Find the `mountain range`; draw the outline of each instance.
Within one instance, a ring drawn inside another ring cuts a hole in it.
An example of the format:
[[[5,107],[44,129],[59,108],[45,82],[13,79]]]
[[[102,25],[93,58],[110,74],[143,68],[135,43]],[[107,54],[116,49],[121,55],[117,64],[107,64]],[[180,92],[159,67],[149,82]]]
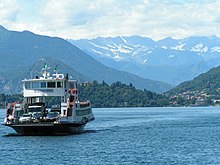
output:
[[[150,38],[143,37],[139,36],[120,36],[118,37],[100,37],[93,39],[86,39],[74,40],[68,39],[68,41],[75,45],[85,52],[104,64],[110,67],[118,69],[122,71],[126,71],[143,77],[165,82],[170,84],[177,85],[182,82],[189,80],[191,80],[200,74],[205,72],[214,67],[220,65],[220,38],[215,36],[205,37],[190,37],[182,39],[174,39],[169,37],[158,41],[155,41]]]
[[[20,80],[25,78],[29,78],[36,75],[40,71],[41,67],[45,62],[51,65],[52,69],[55,65],[59,65],[60,70],[61,70],[80,81],[91,81],[96,80],[100,82],[104,81],[108,83],[112,83],[118,81],[120,81],[127,84],[131,83],[137,88],[141,89],[145,89],[156,92],[160,93],[168,90],[172,88],[172,86],[166,83],[152,80],[138,76],[137,75],[122,71],[119,71],[113,68],[106,66],[72,44],[65,40],[61,38],[44,36],[38,35],[28,31],[19,32],[15,31],[10,31],[1,26],[0,27],[0,89],[2,93],[19,93],[22,87]]]

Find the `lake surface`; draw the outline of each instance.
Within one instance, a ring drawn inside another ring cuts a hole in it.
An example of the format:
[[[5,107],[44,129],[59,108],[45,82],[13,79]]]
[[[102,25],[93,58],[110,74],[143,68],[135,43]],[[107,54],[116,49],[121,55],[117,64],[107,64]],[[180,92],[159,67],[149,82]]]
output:
[[[61,164],[151,164],[196,164],[200,165],[211,164],[220,164],[220,107],[206,107],[202,108],[135,108],[93,109],[96,120],[86,125],[86,133],[76,135],[62,136],[15,136],[13,129],[0,125],[0,164],[40,164],[48,165]],[[5,110],[0,110],[0,121],[3,122]]]

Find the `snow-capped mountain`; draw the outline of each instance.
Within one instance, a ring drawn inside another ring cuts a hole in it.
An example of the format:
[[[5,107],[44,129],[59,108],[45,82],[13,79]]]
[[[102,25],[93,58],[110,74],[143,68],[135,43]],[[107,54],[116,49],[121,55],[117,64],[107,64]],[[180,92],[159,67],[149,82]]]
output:
[[[77,46],[82,49],[93,54],[95,56],[97,56],[109,58],[116,61],[128,61],[133,60],[137,61],[141,63],[145,63],[144,59],[147,55],[151,53],[152,49],[155,45],[154,41],[148,38],[145,38],[137,36],[134,36],[130,37],[119,37],[113,38],[107,37],[109,38],[103,38],[99,37],[95,39],[89,40],[85,39],[77,40],[69,40],[69,41]]]
[[[65,73],[68,73],[70,78],[76,79],[80,82],[97,80],[95,81],[101,82],[105,81],[106,83],[110,84],[114,83],[118,81],[128,84],[132,83],[132,85],[139,89],[144,89],[160,93],[167,91],[173,87],[166,83],[155,81],[131,74],[127,72],[123,72],[106,66],[101,63],[88,55],[75,46],[66,41],[61,38],[45,36],[38,35],[28,31],[19,32],[15,31],[11,31],[6,29],[0,25],[0,90],[4,93],[11,94],[20,92],[22,86],[19,82],[23,79],[34,76],[39,75],[41,69],[45,62],[52,67],[57,65],[60,70]],[[51,73],[53,72],[53,69],[50,69]]]
[[[167,38],[157,41],[152,40],[152,39],[139,36],[132,36],[128,37],[122,36],[113,38],[109,37],[105,38],[101,37],[95,39],[67,40],[75,45],[106,65],[125,71],[137,74],[142,77],[149,78],[162,81],[173,84],[177,84],[182,82],[193,78],[199,74],[206,71],[212,67],[220,64],[220,60],[215,60],[220,58],[220,38],[215,36],[207,37],[192,37],[181,39],[177,39]]]
[[[183,50],[185,50],[195,52],[199,54],[199,55],[203,55],[205,58],[212,58],[214,57],[209,57],[210,52],[211,53],[219,53],[220,51],[220,38],[219,38],[215,36],[210,36],[212,37],[191,37],[177,40],[170,38],[166,38],[157,42],[158,44],[158,46],[162,47],[165,49]],[[204,56],[207,55],[209,56],[206,57]]]

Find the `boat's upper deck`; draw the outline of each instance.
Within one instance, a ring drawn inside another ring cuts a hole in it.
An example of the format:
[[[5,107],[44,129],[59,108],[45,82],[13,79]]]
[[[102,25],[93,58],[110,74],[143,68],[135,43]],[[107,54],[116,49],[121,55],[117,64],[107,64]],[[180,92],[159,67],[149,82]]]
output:
[[[64,76],[64,74],[53,74],[53,76],[49,77],[51,76],[36,77],[32,79],[28,79],[22,80],[23,82],[23,89],[24,97],[32,97],[51,96],[64,96],[69,88],[76,87],[76,81],[74,80],[68,80],[68,76]]]

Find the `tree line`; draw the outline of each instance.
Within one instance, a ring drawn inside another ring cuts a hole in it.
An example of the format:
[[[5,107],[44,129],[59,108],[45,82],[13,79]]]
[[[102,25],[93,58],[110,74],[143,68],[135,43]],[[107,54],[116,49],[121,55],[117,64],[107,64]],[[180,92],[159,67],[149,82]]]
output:
[[[78,87],[79,93],[79,97],[81,100],[85,100],[89,99],[94,107],[156,107],[167,106],[169,105],[169,101],[167,97],[161,94],[156,94],[156,93],[145,90],[141,90],[137,89],[131,84],[128,85],[120,82],[120,81],[113,83],[109,86],[106,82],[98,83],[97,81],[93,81],[92,85],[81,85]]]
[[[144,90],[137,89],[131,84],[128,85],[120,82],[120,81],[113,83],[110,85],[103,81],[102,83],[98,83],[97,81],[92,81],[94,82],[86,85],[78,85],[79,100],[90,100],[92,104],[92,107],[102,108],[103,107],[154,107],[169,106],[169,101],[167,97],[165,95],[159,94],[154,93],[144,89]],[[0,94],[0,107],[4,107],[5,102],[16,102],[14,101],[22,102],[23,99],[21,94],[8,95],[4,94]],[[50,106],[51,105],[56,104],[57,99],[52,99],[52,97],[49,101]]]

